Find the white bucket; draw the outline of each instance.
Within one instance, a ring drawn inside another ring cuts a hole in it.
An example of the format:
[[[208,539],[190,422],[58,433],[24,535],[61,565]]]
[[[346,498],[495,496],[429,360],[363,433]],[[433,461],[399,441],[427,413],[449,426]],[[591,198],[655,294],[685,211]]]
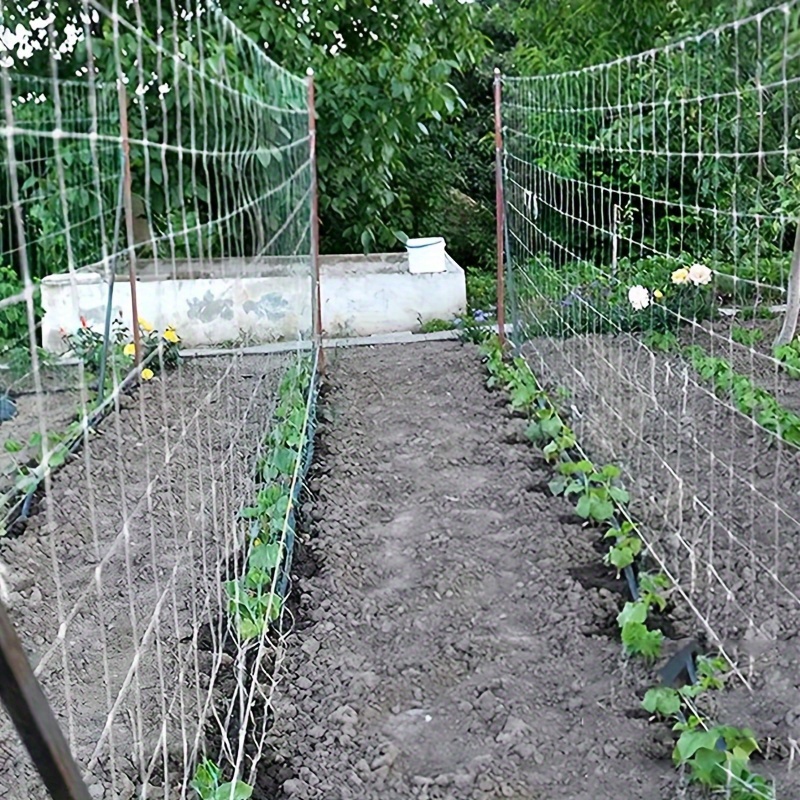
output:
[[[443,237],[430,237],[428,238],[408,239],[406,245],[409,263],[409,272],[413,274],[438,273],[446,271],[445,248],[445,241]]]

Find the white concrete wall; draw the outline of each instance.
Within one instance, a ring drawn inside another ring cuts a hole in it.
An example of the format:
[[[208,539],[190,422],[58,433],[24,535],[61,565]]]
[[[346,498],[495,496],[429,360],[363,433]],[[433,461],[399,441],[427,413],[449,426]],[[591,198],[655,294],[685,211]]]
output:
[[[173,324],[187,346],[221,345],[245,337],[250,344],[310,337],[312,313],[312,283],[304,265],[276,259],[261,263],[234,261],[199,264],[188,262],[173,264],[166,274],[162,265],[142,264],[136,287],[139,315],[159,329]],[[406,256],[381,255],[369,257],[358,256],[324,257],[321,264],[322,323],[326,336],[362,336],[411,330],[423,321],[435,318],[449,319],[466,309],[466,290],[463,270],[449,258],[446,272],[422,275],[410,275]],[[73,276],[61,275],[46,277],[42,283],[42,302],[45,313],[42,332],[44,348],[56,352],[63,351],[62,331],[75,331],[82,315],[95,329],[102,329],[108,288],[101,273],[85,272]],[[113,314],[132,324],[130,283],[119,277],[114,285]]]

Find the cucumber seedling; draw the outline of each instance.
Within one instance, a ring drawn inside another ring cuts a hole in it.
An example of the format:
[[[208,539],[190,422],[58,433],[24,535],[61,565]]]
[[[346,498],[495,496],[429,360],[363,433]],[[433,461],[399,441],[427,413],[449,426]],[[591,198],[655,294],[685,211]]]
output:
[[[557,465],[559,475],[548,484],[553,495],[563,495],[568,498],[572,495],[577,495],[576,513],[585,520],[597,523],[607,522],[614,517],[615,507],[629,502],[629,493],[614,483],[621,473],[618,467],[608,464],[597,470],[590,461],[584,459],[577,462],[570,461]]]
[[[205,758],[197,767],[190,785],[196,792],[200,800],[249,800],[253,793],[253,788],[249,785],[242,781],[230,782],[221,782],[221,769],[212,761]]]

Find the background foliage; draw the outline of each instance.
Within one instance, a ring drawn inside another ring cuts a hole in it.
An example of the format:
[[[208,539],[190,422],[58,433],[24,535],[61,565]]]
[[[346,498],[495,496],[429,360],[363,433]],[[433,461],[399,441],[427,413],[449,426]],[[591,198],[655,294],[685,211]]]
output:
[[[303,0],[220,0],[221,9],[280,64],[301,75],[309,66],[315,70],[318,90],[318,133],[323,249],[331,253],[398,249],[397,231],[410,235],[444,235],[455,258],[467,268],[473,287],[492,270],[494,243],[492,72],[497,65],[508,75],[554,73],[636,52],[769,5],[766,0],[617,0],[611,15],[607,0],[436,0],[425,5],[415,0],[319,0],[310,6]],[[149,163],[144,149],[133,153],[138,186],[159,235],[189,221],[197,226],[199,240],[185,243],[185,248],[251,248],[261,241],[258,214],[254,214],[244,237],[202,226],[219,208],[217,189],[230,175],[193,167],[191,161],[171,155],[161,163]],[[59,206],[51,152],[42,152],[31,174],[24,177],[28,197],[42,199],[30,220],[32,237],[48,243],[31,258],[36,276],[64,269],[65,244],[47,230],[81,225]],[[67,25],[80,23],[70,0],[40,0],[39,6],[53,12],[53,25],[31,33],[43,46],[13,68],[48,80],[52,72],[49,48],[61,49],[60,76],[73,75],[71,60],[86,60],[81,45],[72,53],[63,51]],[[188,59],[197,59],[200,45],[207,60],[225,55],[228,75],[245,93],[262,91],[247,54],[235,53],[210,27],[194,48],[184,43]],[[165,134],[175,138],[178,119],[187,117],[200,97],[179,93],[145,100],[159,105],[163,130],[150,129],[154,141]],[[84,193],[72,207],[82,219],[96,219],[115,204],[116,185],[111,182],[94,192]],[[121,67],[134,77],[156,62],[158,53],[123,30],[121,36],[130,60]],[[94,51],[101,75],[113,77],[116,67],[110,26],[91,22],[98,44]],[[120,11],[153,35],[163,3],[143,3]],[[33,17],[28,0],[11,0],[4,5],[4,24],[14,27]],[[86,154],[78,147],[66,189],[76,192],[87,184]],[[634,189],[633,165],[607,165],[607,180],[624,189]],[[716,181],[700,175],[685,191],[719,195]],[[220,124],[236,112],[238,125],[257,125],[232,108],[222,108],[206,125]],[[566,175],[579,173],[586,164],[557,163],[558,153],[543,154]],[[78,241],[89,252],[100,246],[87,232]],[[7,205],[7,175],[0,175],[0,204]],[[47,103],[24,113],[53,114]],[[171,46],[169,25],[160,39],[166,49]],[[181,220],[170,219],[170,210],[180,209]],[[135,52],[142,53],[143,63],[133,66]],[[643,84],[653,76],[642,74],[634,77]],[[177,11],[192,0],[170,4]],[[4,218],[3,236],[13,237]],[[285,210],[277,206],[267,213],[282,214]],[[108,153],[110,171],[116,155]],[[258,169],[257,164],[235,167]]]

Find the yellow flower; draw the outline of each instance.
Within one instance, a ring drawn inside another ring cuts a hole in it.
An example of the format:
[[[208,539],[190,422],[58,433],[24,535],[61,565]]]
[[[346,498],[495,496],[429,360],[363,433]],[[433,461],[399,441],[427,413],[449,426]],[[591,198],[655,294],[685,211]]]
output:
[[[257,538],[256,540],[255,538],[254,545],[256,546],[260,546],[261,544],[261,540]]]
[[[653,294],[654,298],[658,300],[662,299],[664,295],[662,291],[657,289],[653,291]]]
[[[135,356],[135,343],[128,343],[123,349],[123,354],[126,356]]]
[[[154,376],[154,372],[148,368],[144,368],[141,372],[141,378],[146,381],[151,380]]]
[[[679,268],[672,273],[671,279],[674,284],[683,284],[687,282],[689,277],[689,271],[684,268]]]
[[[140,317],[138,320],[138,323],[141,329],[146,332],[150,332],[153,331],[153,326],[145,319]]]
[[[179,343],[179,338],[175,330],[171,327],[167,327],[163,334],[164,339],[171,343]]]

